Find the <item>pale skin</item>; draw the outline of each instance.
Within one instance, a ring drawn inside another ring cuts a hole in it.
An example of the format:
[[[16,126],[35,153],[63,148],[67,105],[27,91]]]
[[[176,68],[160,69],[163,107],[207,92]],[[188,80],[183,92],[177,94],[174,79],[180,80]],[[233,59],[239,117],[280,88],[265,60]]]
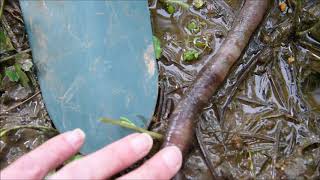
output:
[[[149,153],[153,143],[152,138],[146,134],[135,133],[128,136],[105,147],[76,161],[71,162],[49,177],[49,179],[107,179],[130,166]],[[77,153],[83,144],[85,139],[85,134],[79,128],[59,135],[49,140],[37,148],[23,156],[1,171],[1,179],[43,179],[49,171],[56,168],[73,155]],[[138,168],[118,178],[121,179],[169,179],[173,177],[181,167],[182,161],[182,155],[180,150],[175,146],[165,148],[160,151]]]

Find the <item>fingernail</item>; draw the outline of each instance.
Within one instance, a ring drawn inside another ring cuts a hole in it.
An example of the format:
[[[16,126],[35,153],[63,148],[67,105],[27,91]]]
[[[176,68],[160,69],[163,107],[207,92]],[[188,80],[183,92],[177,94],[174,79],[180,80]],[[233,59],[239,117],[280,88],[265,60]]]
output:
[[[146,153],[150,151],[151,147],[152,147],[153,141],[150,135],[146,134],[147,133],[143,133],[136,136],[132,139],[131,138],[130,143],[132,147],[136,154],[141,154],[145,155]]]
[[[82,145],[83,142],[85,137],[85,133],[80,129],[78,128],[72,131],[67,133],[66,140],[68,142],[74,147],[77,148],[81,145]]]
[[[169,169],[172,169],[176,170],[180,169],[182,162],[182,154],[179,148],[175,146],[171,146],[166,148],[165,148],[162,153],[162,157],[165,163]]]

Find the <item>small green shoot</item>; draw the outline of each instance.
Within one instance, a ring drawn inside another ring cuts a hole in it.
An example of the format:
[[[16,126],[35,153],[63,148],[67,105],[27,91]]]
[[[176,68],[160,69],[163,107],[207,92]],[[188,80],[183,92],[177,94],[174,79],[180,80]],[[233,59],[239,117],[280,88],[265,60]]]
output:
[[[124,121],[120,119],[121,120],[115,120],[107,118],[100,118],[100,121],[104,123],[116,125],[120,126],[124,128],[130,129],[138,132],[143,133],[149,134],[152,138],[156,139],[161,140],[163,139],[163,135],[155,132],[149,131],[143,128],[138,127],[130,124],[128,122],[124,122]]]
[[[129,125],[136,126],[132,121],[125,117],[120,117],[120,120],[124,123],[128,123]]]
[[[192,31],[193,30],[197,28],[198,28],[196,23],[193,21],[191,21],[187,26],[188,30]]]
[[[197,50],[192,49],[192,50],[185,51],[183,54],[183,60],[189,62],[193,61],[198,59],[200,54]]]
[[[160,40],[155,36],[153,36],[153,40],[154,48],[156,59],[159,59],[162,55],[162,50]]]
[[[200,27],[196,21],[197,20],[192,19],[187,25],[187,29],[192,33],[196,34],[200,32]]]
[[[173,14],[174,14],[176,10],[175,7],[171,4],[167,4],[166,9],[167,12],[172,15]]]
[[[192,2],[193,6],[197,9],[201,9],[204,5],[206,3],[202,0],[193,0],[193,4]]]

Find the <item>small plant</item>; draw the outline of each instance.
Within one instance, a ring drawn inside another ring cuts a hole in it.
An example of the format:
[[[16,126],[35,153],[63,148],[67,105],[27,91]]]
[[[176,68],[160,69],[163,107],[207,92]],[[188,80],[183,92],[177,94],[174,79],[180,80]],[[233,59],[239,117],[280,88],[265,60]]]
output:
[[[192,34],[196,34],[200,32],[202,28],[206,26],[206,23],[203,21],[201,21],[197,18],[193,18],[195,19],[191,19],[186,26],[187,30],[191,32]]]
[[[177,9],[173,6],[175,5],[169,4],[167,4],[166,9],[166,11],[170,14],[174,14],[176,10]]]
[[[162,0],[162,1],[160,0],[160,2],[164,3],[165,7],[165,9],[168,13],[172,15],[173,14],[176,12],[176,7],[179,6],[185,9],[189,9],[190,8],[189,4],[186,4],[188,3],[181,1],[183,0]]]
[[[193,49],[191,50],[185,51],[183,54],[183,60],[189,62],[196,60],[199,58],[200,54],[197,50]]]
[[[187,28],[191,33],[198,34],[196,33],[200,32],[200,28],[197,22],[193,19],[187,24]]]
[[[5,76],[7,76],[8,77],[10,81],[15,82],[19,82],[25,87],[27,87],[29,82],[29,79],[25,72],[21,69],[21,65],[17,63],[15,64],[14,65],[14,66],[9,67],[5,69]]]

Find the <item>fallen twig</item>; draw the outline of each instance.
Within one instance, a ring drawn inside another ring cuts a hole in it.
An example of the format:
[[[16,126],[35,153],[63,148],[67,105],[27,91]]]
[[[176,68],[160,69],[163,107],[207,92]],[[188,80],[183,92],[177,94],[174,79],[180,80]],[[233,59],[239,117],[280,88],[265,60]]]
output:
[[[8,132],[15,130],[27,128],[28,129],[32,129],[44,131],[50,131],[54,132],[58,134],[59,132],[55,129],[50,127],[42,126],[25,125],[24,125],[20,126],[16,126],[11,128],[5,129],[7,128],[1,128],[0,131],[0,138],[4,137]]]
[[[3,13],[4,5],[5,0],[0,0],[1,1],[0,4],[0,20],[1,18]]]
[[[40,91],[37,92],[25,100],[9,108],[3,112],[0,113],[0,115],[4,115],[4,114],[9,112],[14,109],[24,104],[29,101],[33,98],[39,94],[40,94]]]
[[[0,63],[6,62],[7,61],[13,58],[14,58],[19,55],[22,54],[31,52],[31,51],[30,47],[29,49],[24,50],[17,53],[13,55],[0,59]]]

